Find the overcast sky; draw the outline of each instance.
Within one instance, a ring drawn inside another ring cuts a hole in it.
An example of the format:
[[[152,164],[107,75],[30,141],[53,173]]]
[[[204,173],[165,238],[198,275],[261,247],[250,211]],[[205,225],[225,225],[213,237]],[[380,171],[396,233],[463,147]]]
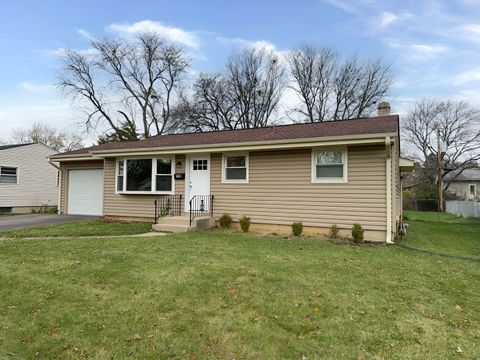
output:
[[[335,47],[345,54],[357,53],[361,56],[381,56],[393,64],[395,80],[390,100],[394,112],[403,114],[413,100],[426,96],[447,97],[466,100],[480,105],[480,0],[420,1],[341,0],[291,1],[224,1],[201,1],[51,0],[2,1],[0,14],[0,139],[8,140],[12,128],[25,127],[34,122],[45,122],[62,129],[78,127],[80,131],[82,118],[56,90],[53,85],[65,47],[88,52],[90,39],[106,36],[130,36],[145,30],[156,31],[182,46],[193,59],[192,72],[218,70],[232,49],[246,46],[265,47],[281,53],[304,43]]]

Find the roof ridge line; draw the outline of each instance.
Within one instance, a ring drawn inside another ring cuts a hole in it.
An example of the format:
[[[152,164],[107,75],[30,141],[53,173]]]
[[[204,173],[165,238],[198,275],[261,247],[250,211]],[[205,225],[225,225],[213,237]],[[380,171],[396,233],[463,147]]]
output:
[[[399,117],[399,114],[390,114],[392,115],[378,116],[368,116],[355,118],[331,120],[311,122],[305,122],[286,124],[279,124],[281,125],[273,124],[268,126],[262,127],[251,128],[231,129],[213,130],[198,132],[187,132],[167,134],[158,134],[150,137],[146,139],[136,140],[130,140],[133,141],[144,141],[161,136],[173,136],[189,134],[203,134],[216,133],[236,131],[251,131],[255,130],[273,128],[294,126],[313,125],[318,125],[328,123],[334,123],[351,121],[372,120],[382,118]]]

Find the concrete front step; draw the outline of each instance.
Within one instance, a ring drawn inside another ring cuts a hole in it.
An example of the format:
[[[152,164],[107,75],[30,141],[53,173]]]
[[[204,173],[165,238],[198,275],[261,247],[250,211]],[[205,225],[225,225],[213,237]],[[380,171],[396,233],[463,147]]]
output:
[[[164,217],[160,218],[157,220],[157,224],[189,224],[189,216],[167,216],[169,217]]]
[[[152,226],[153,231],[162,232],[173,232],[171,233],[185,232],[191,230],[204,230],[209,229],[215,226],[215,222],[214,218],[210,217],[202,217],[196,218],[192,220],[192,224],[190,227],[190,220],[189,216],[183,216],[177,216],[165,217],[158,219],[157,223]]]
[[[169,232],[173,233],[186,232],[190,230],[191,228],[187,225],[180,225],[170,224],[172,225],[166,224],[155,224],[152,226],[152,230],[156,232]]]

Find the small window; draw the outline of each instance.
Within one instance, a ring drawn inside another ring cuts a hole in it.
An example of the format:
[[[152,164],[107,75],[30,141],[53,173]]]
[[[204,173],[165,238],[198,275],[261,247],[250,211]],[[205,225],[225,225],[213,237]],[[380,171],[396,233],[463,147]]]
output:
[[[317,151],[313,151],[312,156],[312,182],[346,182],[346,150],[319,150]]]
[[[172,159],[157,159],[157,163],[156,186],[156,191],[168,191],[166,192],[172,191],[172,177],[173,179],[172,170]]]
[[[124,186],[124,160],[120,160],[119,162],[118,160],[117,173],[117,191],[122,191]]]
[[[223,182],[248,182],[248,155],[224,155],[223,162]]]
[[[0,183],[11,184],[17,184],[18,180],[18,169],[15,167],[0,166]]]
[[[470,184],[469,187],[469,194],[471,198],[475,198],[476,196],[476,185],[474,184]]]
[[[192,166],[194,171],[203,170],[208,170],[208,160],[193,160]]]

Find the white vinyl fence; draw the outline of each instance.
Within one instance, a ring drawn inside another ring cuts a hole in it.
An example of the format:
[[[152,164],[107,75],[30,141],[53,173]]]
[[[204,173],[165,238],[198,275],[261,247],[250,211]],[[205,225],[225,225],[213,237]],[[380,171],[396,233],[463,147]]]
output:
[[[480,218],[480,202],[472,201],[446,201],[446,212],[452,214],[459,216],[466,217],[473,217]]]

